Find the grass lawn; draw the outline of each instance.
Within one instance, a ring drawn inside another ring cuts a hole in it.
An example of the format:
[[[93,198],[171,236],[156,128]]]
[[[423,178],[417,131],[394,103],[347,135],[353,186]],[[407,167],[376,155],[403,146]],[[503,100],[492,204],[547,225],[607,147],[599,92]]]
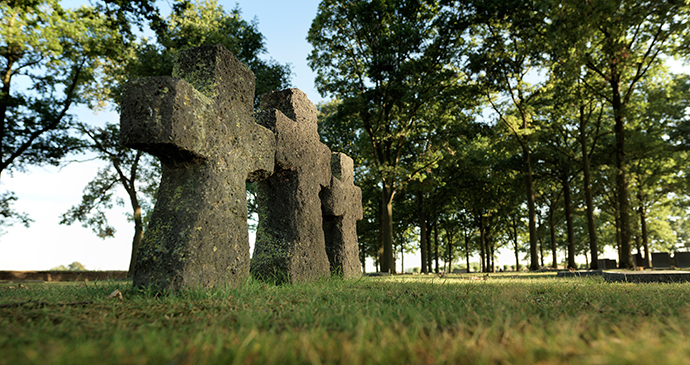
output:
[[[690,284],[638,284],[608,283],[599,278],[556,278],[551,274],[520,276],[492,274],[489,278],[466,275],[444,278],[412,276],[361,279],[356,281],[332,280],[309,285],[275,286],[252,281],[239,288],[209,291],[193,290],[162,296],[132,289],[128,281],[58,283],[0,284],[0,364],[186,364],[209,363],[240,364],[292,363],[479,364],[536,364],[580,363],[609,364],[621,363],[648,364],[690,363]],[[122,292],[123,300],[108,297],[116,288]]]

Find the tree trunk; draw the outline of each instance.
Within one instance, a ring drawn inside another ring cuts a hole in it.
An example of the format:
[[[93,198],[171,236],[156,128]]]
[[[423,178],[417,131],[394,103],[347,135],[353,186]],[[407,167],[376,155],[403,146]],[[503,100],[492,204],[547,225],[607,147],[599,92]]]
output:
[[[485,227],[485,251],[486,257],[485,261],[487,264],[486,272],[493,272],[493,259],[492,244],[490,236],[490,232],[491,226],[487,220]]]
[[[549,207],[549,214],[550,234],[552,254],[552,266],[554,269],[558,269],[557,253],[557,249],[555,231],[555,221],[554,216],[553,207]]]
[[[530,270],[538,270],[537,234],[536,231],[536,214],[535,203],[534,188],[532,178],[532,170],[529,150],[526,146],[523,150],[523,159],[525,171],[525,183],[527,199],[529,228],[530,250]]]
[[[641,236],[639,222],[638,220],[633,220],[631,229],[633,232],[635,247],[637,251],[637,254],[641,257],[643,257],[642,254]],[[641,211],[642,207],[640,206],[637,210],[638,215],[641,215]]]
[[[543,244],[543,240],[540,236],[539,241],[539,245],[540,261],[540,265],[542,268],[545,267],[544,261]]]
[[[383,252],[381,263],[381,271],[384,272],[396,273],[395,260],[393,256],[393,244],[392,240],[393,232],[392,220],[393,200],[394,192],[391,186],[390,182],[383,180],[382,197],[381,222],[381,233]]]
[[[130,258],[130,263],[128,269],[128,277],[134,277],[135,266],[137,258],[138,250],[143,234],[143,224],[141,207],[138,200],[135,182],[137,175],[139,161],[144,152],[141,151],[137,151],[134,161],[130,169],[130,174],[128,178],[116,160],[113,161],[113,165],[118,175],[118,179],[129,196],[133,214],[132,216],[135,224],[135,229],[132,244],[132,250]]]
[[[452,251],[453,240],[452,239],[452,235],[451,231],[446,231],[446,234],[448,238],[447,243],[447,250],[448,264],[448,268],[447,272],[450,273],[452,272],[452,264],[453,260]]]
[[[629,213],[629,206],[626,159],[625,144],[625,112],[620,93],[620,78],[614,63],[611,73],[612,75],[610,83],[612,88],[612,106],[614,114],[615,125],[614,129],[616,142],[615,157],[617,170],[616,179],[616,183],[620,221],[620,261],[619,268],[633,268],[631,252],[631,233]]]
[[[590,161],[588,152],[586,130],[585,131],[586,122],[584,106],[580,106],[580,131],[580,141],[582,153],[583,181],[586,207],[586,212],[589,240],[589,245],[591,260],[590,268],[593,270],[598,270],[598,246],[596,230],[596,224],[594,218],[594,211],[593,198],[591,184]]]
[[[15,58],[8,55],[6,58],[7,63],[5,68],[2,72],[2,87],[0,95],[2,95],[2,99],[0,99],[0,177],[6,166],[10,166],[6,162],[4,158],[7,154],[8,157],[11,154],[5,152],[6,128],[5,128],[7,109],[10,103],[11,98],[10,89],[11,89],[12,67],[16,61]]]
[[[648,239],[648,233],[646,219],[646,211],[642,205],[640,207],[640,220],[642,240],[642,244],[644,251],[644,259],[647,266],[651,268],[651,260]]]
[[[438,230],[438,225],[436,220],[433,225],[434,234],[435,248],[435,270],[436,274],[439,274],[439,251]]]
[[[489,246],[491,254],[491,256],[489,256],[489,259],[491,263],[491,269],[488,271],[492,272],[496,272],[496,265],[494,251],[494,245],[492,242]]]
[[[517,228],[517,224],[515,215],[512,216],[513,230],[513,234],[515,253],[515,261],[516,259],[515,272],[520,271],[519,254],[518,239]]]
[[[405,273],[404,264],[404,247],[401,243],[401,259],[400,257],[401,263],[401,273]]]
[[[364,250],[360,247],[359,253],[359,257],[362,271],[363,274],[366,274],[366,257],[364,253]]]
[[[479,216],[480,234],[480,258],[481,272],[485,272],[486,270],[485,257],[485,236],[484,219],[482,215]]]
[[[431,241],[432,227],[431,225],[427,223],[426,228],[426,236],[427,254],[427,265],[428,273],[432,273],[433,267],[432,263],[433,261],[433,257],[431,247]]]
[[[564,192],[565,214],[567,230],[567,260],[569,269],[576,269],[575,256],[575,249],[574,234],[573,219],[572,210],[571,193],[567,174],[563,174],[562,181]]]
[[[423,203],[423,193],[419,191],[417,196],[418,204],[418,208],[420,233],[420,240],[421,262],[421,273],[428,273],[427,264],[427,254],[428,256],[427,248],[428,246],[426,241],[427,237],[426,228],[426,218],[424,214]]]
[[[143,234],[143,224],[142,220],[141,207],[137,205],[134,209],[133,218],[135,225],[135,232],[133,238],[132,245],[132,249],[129,267],[128,270],[128,277],[134,277],[134,269],[137,257],[138,250]]]
[[[469,241],[471,236],[469,234],[465,234],[465,244],[466,258],[467,272],[469,273],[471,272],[470,265]]]
[[[622,242],[620,225],[620,221],[619,210],[618,210],[614,212],[615,216],[614,221],[615,221],[616,235],[616,239],[617,249],[619,261],[619,266],[617,267],[621,267],[620,264],[622,257],[621,242]],[[617,205],[618,201],[616,201]]]

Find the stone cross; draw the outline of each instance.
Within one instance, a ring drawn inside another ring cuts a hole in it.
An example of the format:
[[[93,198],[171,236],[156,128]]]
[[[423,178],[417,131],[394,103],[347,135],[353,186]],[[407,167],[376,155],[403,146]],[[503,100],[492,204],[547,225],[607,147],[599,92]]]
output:
[[[257,122],[273,131],[276,139],[275,172],[269,178],[258,183],[257,200],[259,207],[259,220],[254,253],[251,264],[252,275],[259,279],[280,282],[307,282],[330,276],[329,262],[326,254],[319,192],[325,187],[329,186],[331,179],[330,158],[331,154],[329,148],[320,142],[317,126],[317,110],[304,93],[296,88],[265,94],[261,101],[261,110]]]
[[[357,239],[356,221],[363,219],[362,196],[361,189],[354,185],[353,174],[354,167],[352,159],[343,153],[332,153],[331,158],[331,168],[332,174],[330,186],[322,191],[323,228],[326,241],[326,250],[329,260],[332,274],[352,278],[361,276],[361,269],[359,257],[359,249]]]
[[[254,76],[251,70],[239,61],[223,46],[215,45],[180,51],[175,61],[173,77],[154,77],[134,80],[126,86],[121,105],[121,141],[125,146],[145,151],[159,158],[162,164],[162,177],[154,210],[138,251],[134,273],[134,286],[150,286],[158,290],[226,285],[235,286],[249,276],[249,249],[245,182],[267,177],[274,170],[275,138],[271,131],[255,123],[253,118]]]

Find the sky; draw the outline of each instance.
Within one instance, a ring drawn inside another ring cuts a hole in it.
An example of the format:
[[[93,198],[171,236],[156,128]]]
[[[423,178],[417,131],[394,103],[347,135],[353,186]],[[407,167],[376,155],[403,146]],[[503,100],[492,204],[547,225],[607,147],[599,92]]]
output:
[[[0,191],[14,191],[18,198],[13,207],[17,211],[28,213],[34,221],[28,229],[18,224],[5,228],[4,234],[0,235],[0,270],[44,270],[78,261],[90,270],[127,270],[130,258],[133,224],[127,221],[125,216],[129,208],[116,206],[108,212],[109,223],[116,228],[115,238],[99,239],[89,228],[84,228],[77,222],[71,226],[59,225],[60,216],[81,200],[82,190],[105,163],[98,161],[85,161],[89,156],[75,156],[71,159],[84,161],[73,162],[61,167],[35,167],[24,173],[5,174],[0,181]],[[260,32],[264,35],[268,56],[282,64],[289,63],[292,67],[292,86],[303,90],[314,104],[324,100],[318,93],[314,85],[315,73],[308,67],[306,58],[311,51],[311,45],[305,40],[320,1],[314,0],[285,1],[281,0],[251,0],[229,1],[220,0],[220,4],[229,12],[237,3],[245,20],[257,19]],[[117,123],[120,117],[112,111],[103,111],[95,114],[89,109],[83,107],[70,110],[82,121],[96,125],[106,122]],[[421,265],[418,253],[405,254],[404,263],[405,269]],[[514,255],[508,250],[499,252],[497,261],[499,265],[514,264]],[[88,2],[79,0],[62,1],[63,7],[75,7]],[[158,1],[158,5],[164,12],[170,8],[171,1]],[[373,271],[372,263],[369,259],[366,270]],[[579,257],[577,262],[584,262],[584,257]],[[127,197],[122,189],[119,196]],[[479,261],[477,256],[470,261]],[[402,263],[398,259],[398,270]]]

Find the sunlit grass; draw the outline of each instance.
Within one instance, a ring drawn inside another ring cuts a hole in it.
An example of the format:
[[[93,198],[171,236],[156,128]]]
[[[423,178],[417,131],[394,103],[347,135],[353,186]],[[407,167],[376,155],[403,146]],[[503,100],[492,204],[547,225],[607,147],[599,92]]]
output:
[[[44,363],[112,363],[116,364],[189,363],[439,363],[678,363],[690,360],[690,286],[686,284],[635,284],[607,283],[597,277],[565,279],[543,274],[516,277],[509,275],[474,276],[470,274],[458,277],[412,276],[326,281],[309,285],[275,286],[251,281],[239,288],[209,291],[193,290],[160,296],[132,289],[129,282],[25,284],[28,289],[7,289],[11,284],[0,284],[0,305],[24,303],[18,306],[0,307],[0,364]],[[106,298],[116,288],[124,294],[124,300]]]

